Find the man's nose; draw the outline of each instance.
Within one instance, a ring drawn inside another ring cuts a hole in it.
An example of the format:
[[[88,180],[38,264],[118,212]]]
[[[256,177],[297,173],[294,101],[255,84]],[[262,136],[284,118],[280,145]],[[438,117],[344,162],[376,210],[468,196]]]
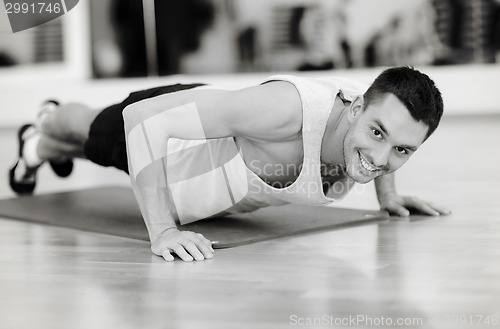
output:
[[[371,155],[372,164],[379,168],[384,168],[387,166],[392,148],[390,145],[382,145],[384,146],[379,147],[374,150],[373,151]]]

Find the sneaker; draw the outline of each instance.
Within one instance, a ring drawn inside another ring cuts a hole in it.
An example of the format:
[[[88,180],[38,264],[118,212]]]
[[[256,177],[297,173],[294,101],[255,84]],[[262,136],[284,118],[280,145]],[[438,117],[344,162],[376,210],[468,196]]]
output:
[[[40,165],[33,167],[28,167],[23,157],[23,149],[26,136],[24,136],[28,129],[33,128],[34,130],[34,125],[28,124],[21,127],[18,132],[18,138],[19,150],[18,159],[14,166],[10,169],[9,176],[9,182],[12,189],[15,192],[22,195],[27,194],[32,194],[35,188],[36,184],[36,177],[37,171]]]
[[[56,160],[49,160],[49,164],[56,175],[60,177],[68,177],[72,172],[74,164],[72,159],[58,159]],[[41,108],[37,115],[36,125],[39,130],[41,129],[41,125],[43,121],[49,115],[56,110],[59,105],[59,102],[55,100],[48,100],[42,104]]]
[[[60,104],[59,102],[55,100],[49,99],[42,103],[38,111],[34,126],[35,125],[36,128],[40,131],[41,131],[42,122],[51,114],[55,111]]]
[[[69,176],[72,172],[74,164],[72,159],[66,159],[62,160],[49,160],[49,163],[54,173],[58,176],[64,178]]]

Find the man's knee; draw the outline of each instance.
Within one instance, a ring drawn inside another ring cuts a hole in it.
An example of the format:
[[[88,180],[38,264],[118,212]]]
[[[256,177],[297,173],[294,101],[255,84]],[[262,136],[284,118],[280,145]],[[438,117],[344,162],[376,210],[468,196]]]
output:
[[[97,114],[85,105],[78,103],[71,103],[60,106],[51,115],[46,118],[42,124],[42,130],[53,137],[68,141],[84,142],[88,137],[90,126]]]

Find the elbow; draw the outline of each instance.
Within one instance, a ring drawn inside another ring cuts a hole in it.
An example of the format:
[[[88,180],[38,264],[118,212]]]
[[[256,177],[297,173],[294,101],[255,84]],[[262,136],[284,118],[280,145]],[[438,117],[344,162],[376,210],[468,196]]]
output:
[[[129,130],[134,127],[137,123],[137,106],[134,104],[130,104],[123,109],[122,114],[123,119],[126,130]]]
[[[122,114],[124,121],[130,121],[131,115],[132,117],[134,110],[135,112],[135,105],[133,104],[129,104],[131,105],[128,105],[123,109]]]

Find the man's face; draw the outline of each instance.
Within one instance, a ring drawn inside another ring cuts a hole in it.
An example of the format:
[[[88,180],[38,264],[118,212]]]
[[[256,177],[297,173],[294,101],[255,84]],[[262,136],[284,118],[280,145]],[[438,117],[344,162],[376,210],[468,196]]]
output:
[[[347,175],[359,183],[366,183],[379,176],[393,172],[403,165],[424,141],[429,128],[425,123],[416,121],[400,100],[394,94],[386,94],[380,99],[374,101],[363,111],[360,106],[351,108],[348,119],[351,125],[344,141],[344,154],[346,165]]]

